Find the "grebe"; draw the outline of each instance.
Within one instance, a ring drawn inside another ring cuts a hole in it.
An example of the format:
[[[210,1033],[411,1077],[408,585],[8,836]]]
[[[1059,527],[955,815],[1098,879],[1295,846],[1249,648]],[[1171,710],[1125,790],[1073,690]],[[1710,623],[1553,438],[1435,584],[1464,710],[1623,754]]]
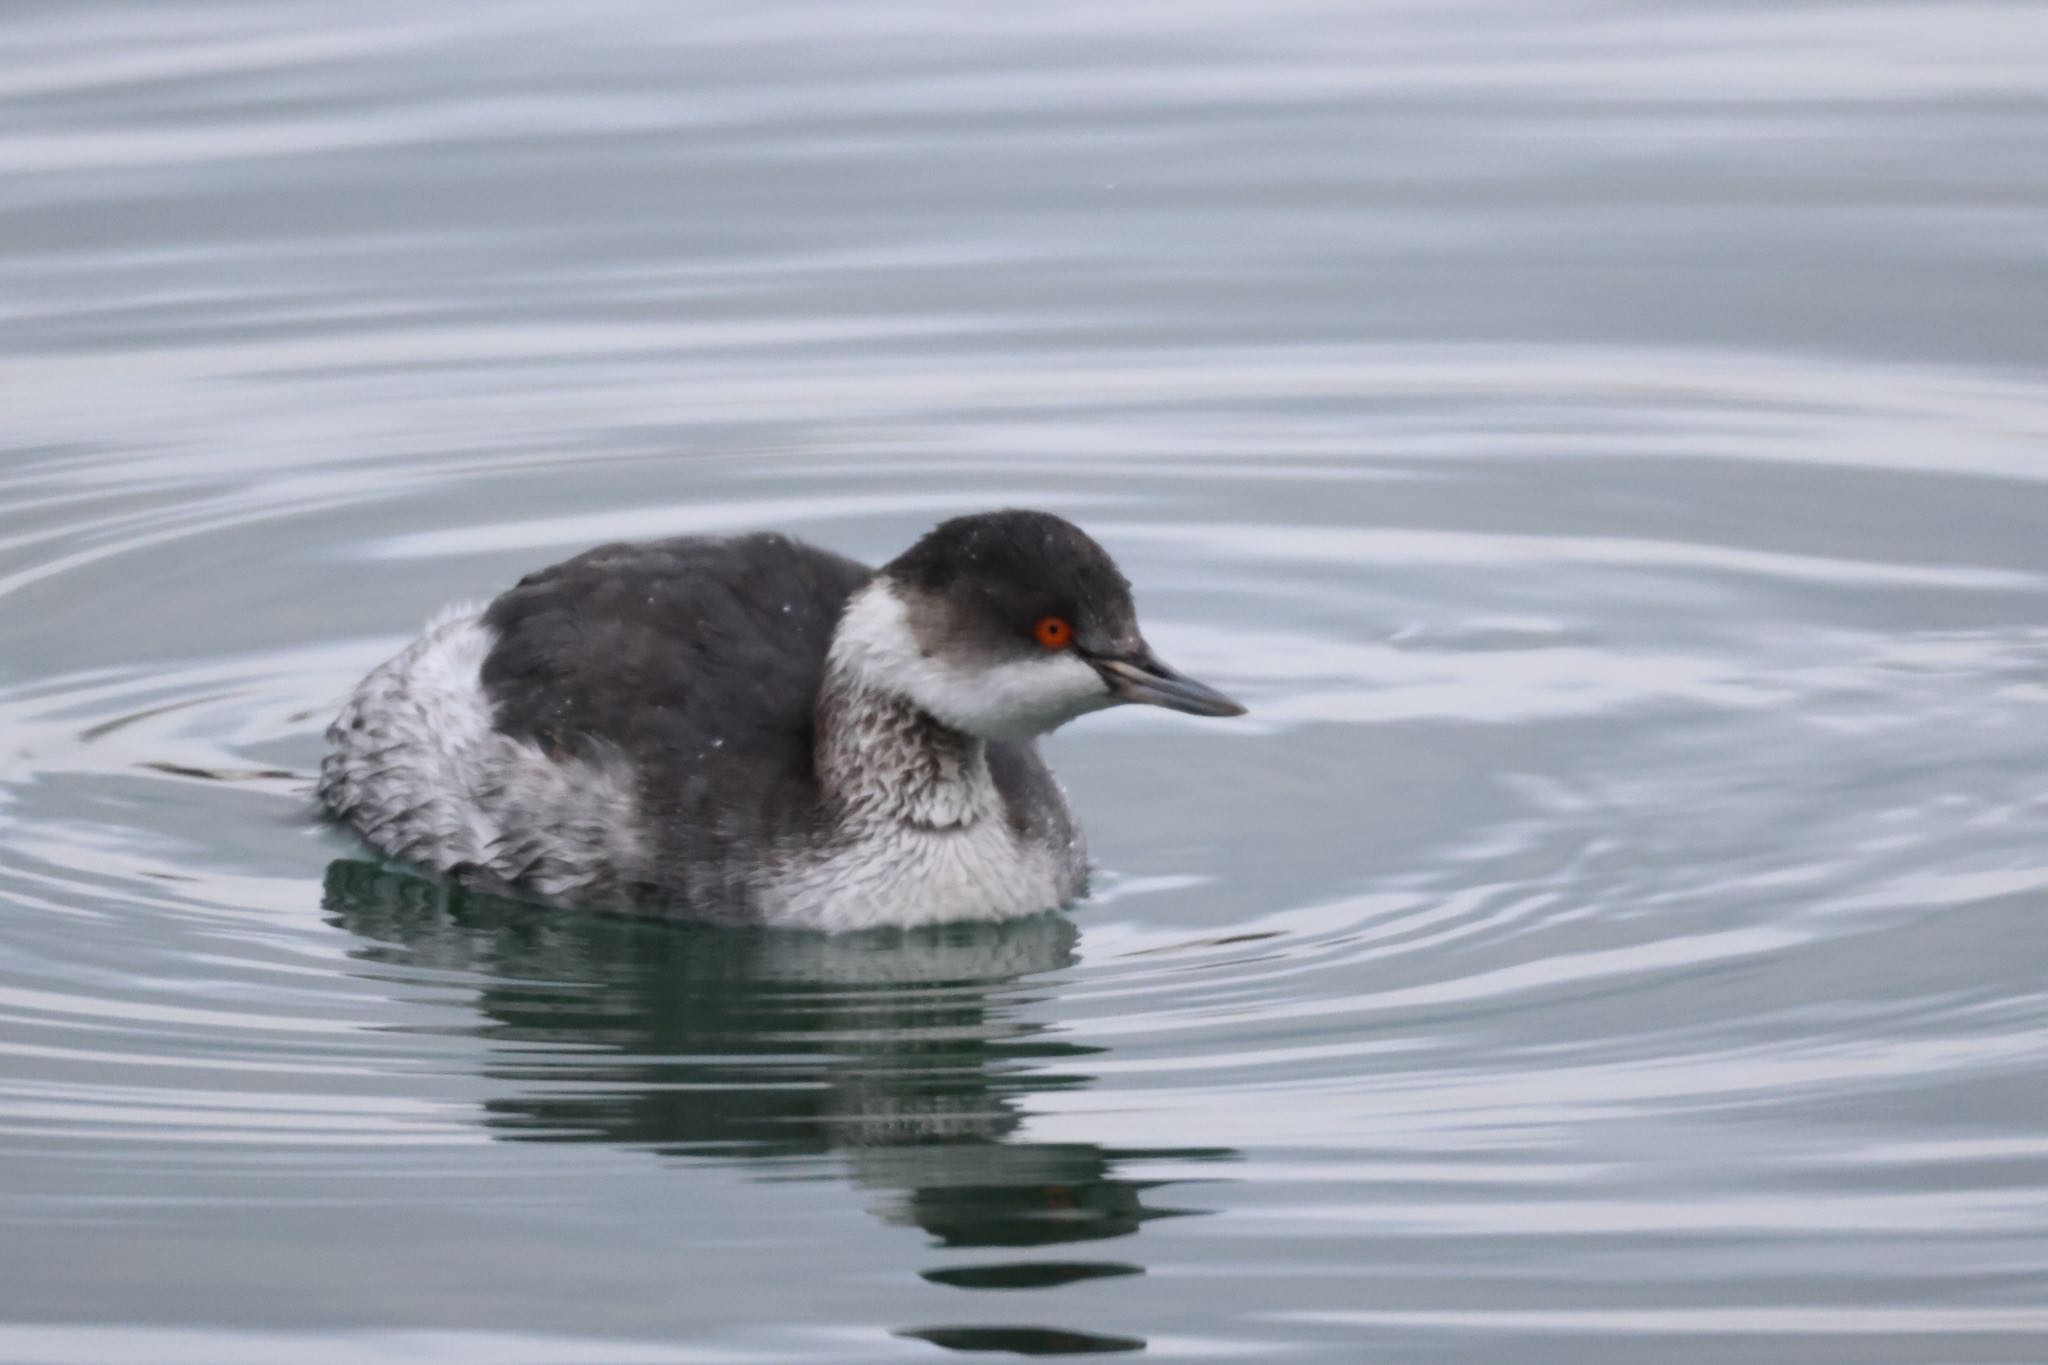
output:
[[[776,533],[605,545],[529,575],[489,604],[444,610],[413,645],[363,679],[330,729],[318,798],[379,851],[477,886],[558,904],[828,930],[1021,916],[1061,905],[1085,892],[1086,860],[1079,827],[1033,739],[1082,714],[1120,703],[1145,703],[1205,716],[1242,715],[1243,706],[1161,664],[1139,632],[1128,582],[1101,546],[1051,513],[1009,510],[947,520],[879,570]]]

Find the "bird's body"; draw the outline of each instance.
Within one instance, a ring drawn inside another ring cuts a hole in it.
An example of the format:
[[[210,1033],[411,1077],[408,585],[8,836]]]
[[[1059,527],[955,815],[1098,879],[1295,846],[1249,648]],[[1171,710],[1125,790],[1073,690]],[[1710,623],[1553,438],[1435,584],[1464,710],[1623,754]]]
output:
[[[330,731],[320,799],[380,851],[474,883],[547,901],[692,917],[837,929],[1023,915],[1065,903],[1085,890],[1086,863],[1078,826],[1031,738],[1075,714],[1110,703],[1117,682],[1073,647],[1011,641],[1010,618],[1087,628],[1108,655],[1141,658],[1126,587],[1105,554],[1066,523],[1042,514],[1003,513],[951,522],[880,572],[778,534],[607,545],[530,575],[484,608],[453,608],[359,685]],[[1027,600],[1005,601],[1019,577]]]

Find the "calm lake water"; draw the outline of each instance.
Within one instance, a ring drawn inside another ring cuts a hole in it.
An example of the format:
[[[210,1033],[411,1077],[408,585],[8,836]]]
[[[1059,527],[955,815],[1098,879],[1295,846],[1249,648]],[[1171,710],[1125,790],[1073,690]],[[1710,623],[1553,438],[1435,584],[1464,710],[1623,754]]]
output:
[[[30,1362],[915,1360],[972,1350],[1383,1362],[2036,1362],[2048,1357],[2048,17],[2035,3],[734,4],[12,0],[0,34],[0,1360]],[[305,790],[339,696],[434,610],[602,539],[772,526],[879,559],[945,514],[1008,503],[1078,518],[1125,562],[1162,652],[1254,706],[1233,725],[1121,712],[1079,722],[1047,745],[1091,831],[1100,891],[1072,913],[990,930],[837,939],[690,929],[444,896],[311,818]]]

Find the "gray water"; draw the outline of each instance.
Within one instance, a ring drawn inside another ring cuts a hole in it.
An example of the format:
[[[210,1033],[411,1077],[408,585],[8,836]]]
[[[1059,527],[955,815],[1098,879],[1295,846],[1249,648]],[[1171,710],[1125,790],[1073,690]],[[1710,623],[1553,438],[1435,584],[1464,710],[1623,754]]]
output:
[[[0,1360],[46,1362],[914,1360],[970,1349],[1393,1362],[2040,1362],[2048,1342],[2048,15],[2033,2],[657,5],[649,0],[360,3],[14,0],[0,12]],[[1021,502],[1077,517],[1120,555],[1161,652],[1254,706],[1240,723],[1114,712],[1049,742],[1102,866],[1092,901],[1006,929],[830,939],[652,925],[446,896],[311,818],[304,788],[338,697],[435,609],[602,539],[775,525],[872,559],[953,511]]]

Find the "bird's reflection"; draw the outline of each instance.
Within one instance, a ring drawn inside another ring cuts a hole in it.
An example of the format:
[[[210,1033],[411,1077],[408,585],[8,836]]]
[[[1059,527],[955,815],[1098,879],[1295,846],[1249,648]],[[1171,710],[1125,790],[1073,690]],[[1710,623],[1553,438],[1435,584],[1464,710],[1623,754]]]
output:
[[[1035,975],[1072,964],[1077,933],[1066,916],[836,936],[793,931],[745,931],[556,912],[452,889],[379,864],[343,859],[328,866],[324,905],[333,922],[364,939],[357,956],[393,966],[473,970],[487,980],[477,995],[483,1034],[499,1044],[488,1073],[516,1087],[488,1106],[485,1122],[507,1141],[596,1141],[700,1159],[842,1157],[854,1182],[876,1192],[876,1213],[889,1221],[924,1228],[943,1248],[1053,1248],[1127,1236],[1152,1219],[1199,1211],[1161,1206],[1154,1183],[1119,1176],[1118,1168],[1136,1159],[1233,1157],[1213,1147],[1114,1151],[1087,1143],[1033,1143],[1016,1138],[1030,1095],[1090,1084],[1085,1062],[1101,1050],[1063,1041],[1025,1017]],[[1024,1263],[953,1265],[926,1271],[925,1279],[966,1289],[1026,1289],[1141,1271],[1126,1261],[1034,1259]],[[1030,1351],[1029,1339],[953,1341],[950,1327],[942,1344]]]

